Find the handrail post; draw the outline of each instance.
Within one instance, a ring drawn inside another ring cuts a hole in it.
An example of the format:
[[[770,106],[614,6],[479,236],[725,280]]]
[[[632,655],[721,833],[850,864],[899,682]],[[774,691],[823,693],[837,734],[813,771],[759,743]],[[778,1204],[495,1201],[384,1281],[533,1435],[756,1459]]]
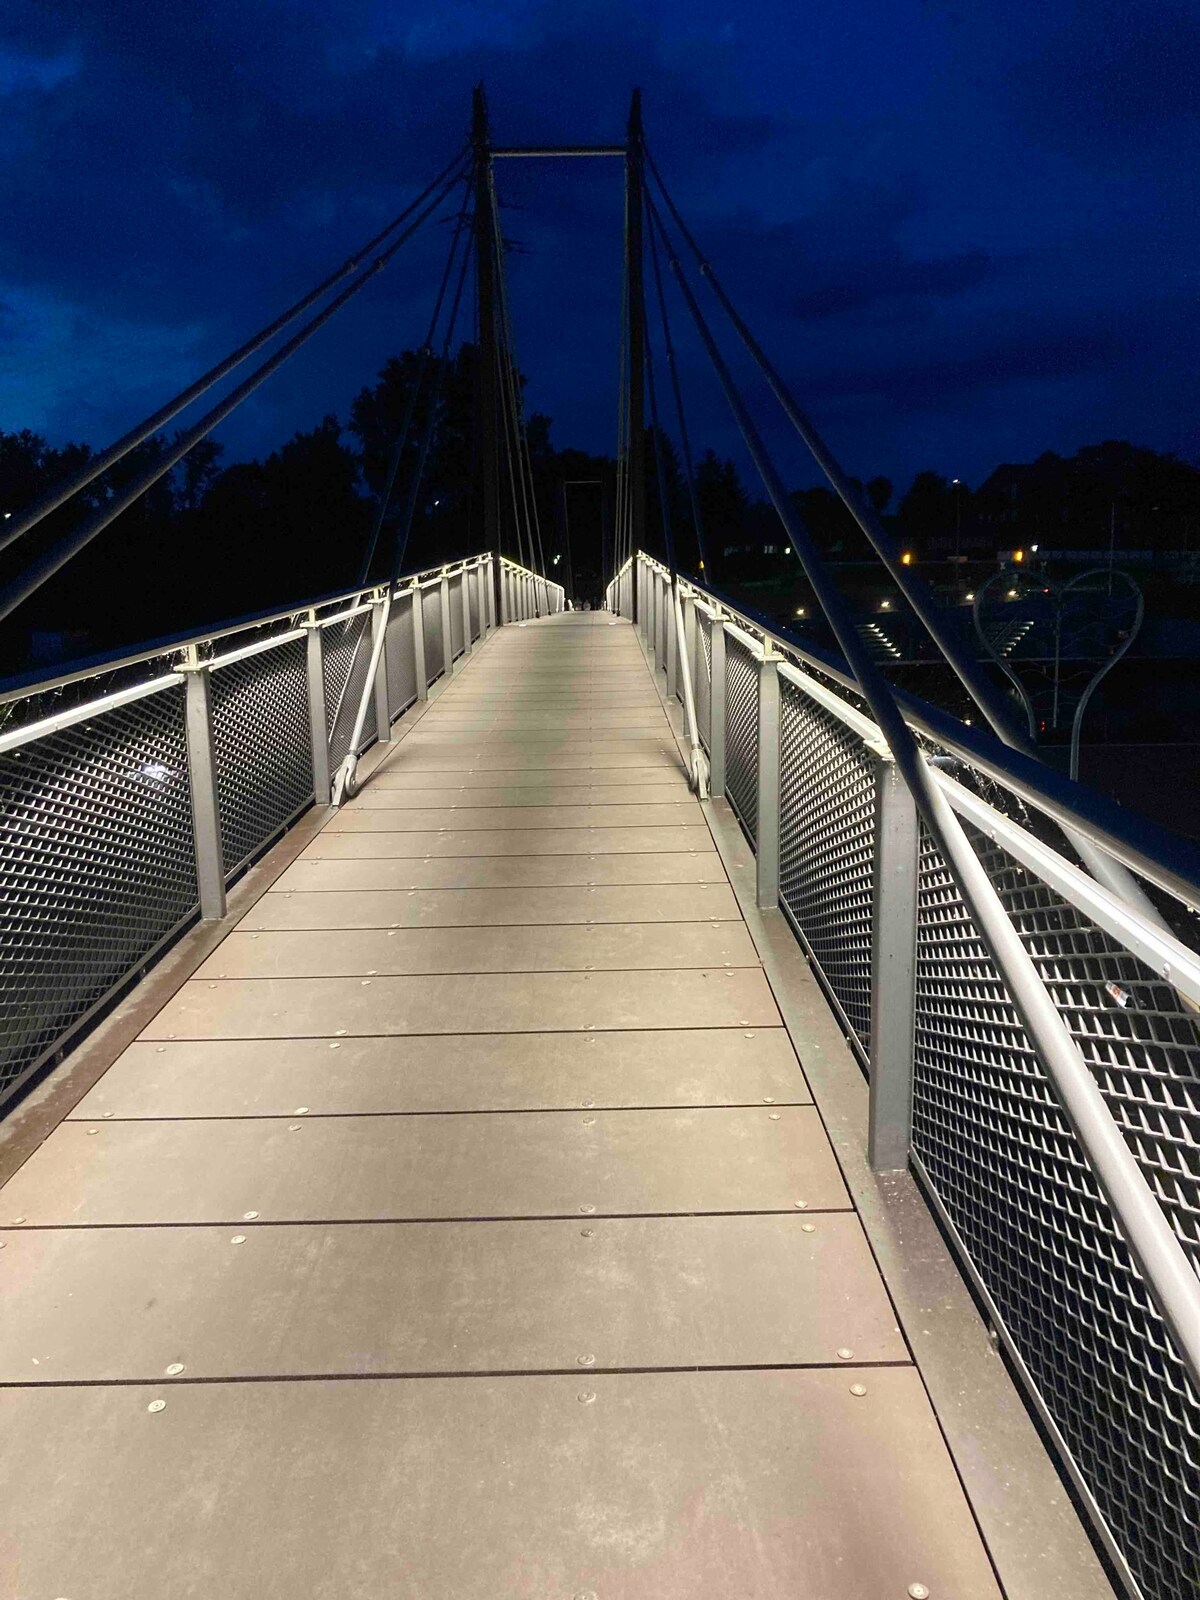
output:
[[[711,629],[711,641],[710,727],[709,731],[710,795],[715,799],[725,794],[727,720],[726,716],[727,686],[726,661],[726,635],[723,621],[715,619]]]
[[[440,609],[442,629],[443,657],[444,674],[447,681],[453,673],[453,645],[449,591],[449,577],[443,572],[440,579],[439,590]]]
[[[461,597],[464,632],[464,653],[468,656],[473,653],[474,649],[473,633],[470,602],[470,592],[471,572],[464,567],[461,577]]]
[[[690,593],[681,597],[683,624],[684,645],[691,668],[694,688],[700,655],[699,629],[694,595]]]
[[[679,697],[678,686],[678,641],[676,635],[676,629],[672,626],[673,618],[667,618],[664,641],[667,699],[675,699]],[[665,610],[673,610],[673,597],[669,579],[663,579],[664,589]]]
[[[374,683],[374,702],[377,742],[391,742],[391,717],[387,670],[385,638],[383,646],[379,650]],[[389,607],[386,599],[380,599],[373,604],[371,618],[372,647],[373,653],[382,635],[386,634],[389,612]]]
[[[306,636],[306,670],[313,772],[314,802],[317,807],[331,804],[331,780],[323,652],[321,630],[316,621],[314,612],[310,612],[305,624]]]
[[[780,712],[779,659],[764,640],[764,654],[758,669],[757,803],[755,842],[756,870],[756,904],[762,909],[776,909],[779,901],[780,821]]]
[[[411,592],[413,644],[417,702],[428,701],[428,675],[425,650],[423,601],[423,593],[419,583],[414,581]]]
[[[481,626],[483,637],[490,637],[496,626],[495,590],[496,586],[495,569],[496,557],[489,556],[480,571],[480,592]]]
[[[193,829],[194,852],[201,919],[208,921],[221,920],[226,914],[224,863],[217,789],[211,701],[211,670],[199,661],[196,645],[188,648],[183,670],[185,682],[185,730]]]
[[[870,1064],[868,1158],[875,1171],[905,1170],[911,1144],[914,1048],[919,837],[919,822],[913,798],[891,754],[875,754],[875,828],[872,909],[869,1060]]]

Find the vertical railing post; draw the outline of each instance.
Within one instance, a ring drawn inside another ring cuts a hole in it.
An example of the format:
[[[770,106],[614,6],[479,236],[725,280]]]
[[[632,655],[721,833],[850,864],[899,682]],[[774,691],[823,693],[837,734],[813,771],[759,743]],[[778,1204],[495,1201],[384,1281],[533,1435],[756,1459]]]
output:
[[[187,648],[184,666],[185,690],[185,731],[200,913],[203,921],[219,920],[226,915],[224,864],[217,789],[211,701],[211,669],[199,661],[196,645]]]
[[[757,809],[755,843],[756,869],[756,903],[762,909],[775,909],[779,900],[780,821],[780,702],[779,657],[772,652],[770,644],[764,641],[764,655],[759,665],[757,757]]]
[[[377,741],[388,743],[391,739],[391,718],[385,641],[379,652],[374,685],[374,703]],[[373,652],[381,637],[385,634],[389,609],[385,599],[380,599],[373,604],[371,616],[371,632]]]
[[[310,612],[306,624],[306,663],[314,794],[314,804],[319,807],[331,804],[331,777],[329,755],[328,728],[321,629],[317,626],[314,612]]]
[[[443,648],[443,663],[445,679],[449,679],[453,671],[453,645],[448,577],[443,571],[439,586],[439,593]]]
[[[499,584],[500,598],[500,621],[501,625],[507,624],[511,619],[511,611],[509,597],[509,577],[507,568],[503,564],[502,558],[497,558],[500,562]]]
[[[412,620],[414,663],[416,682],[416,693],[418,702],[428,701],[428,675],[426,661],[424,629],[423,594],[419,583],[414,582],[412,589]]]
[[[667,613],[666,624],[666,690],[668,699],[678,699],[678,641],[673,602],[673,596],[670,580],[664,578],[664,600]]]
[[[483,637],[490,637],[496,625],[495,590],[496,586],[494,570],[495,556],[489,556],[484,566],[479,569],[481,633]]]
[[[891,754],[876,755],[875,851],[874,856],[870,1009],[870,1065],[868,1159],[876,1171],[897,1170],[907,1167],[911,1141],[916,965],[916,932],[918,889],[919,826],[915,803]]]
[[[692,669],[693,694],[700,669],[701,661],[699,631],[695,598],[692,594],[683,595],[681,602],[683,618],[684,646]]]
[[[669,599],[667,580],[663,574],[656,574],[657,580],[656,605],[657,638],[657,656],[659,667],[665,674],[667,670],[668,644],[668,621]]]
[[[713,619],[710,636],[711,663],[709,747],[710,773],[709,784],[711,797],[718,798],[725,794],[727,720],[726,716],[727,686],[726,661],[726,636],[723,622],[719,619]]]
[[[464,567],[461,578],[461,596],[464,631],[464,653],[469,656],[474,651],[473,632],[470,601],[470,587],[472,572]]]

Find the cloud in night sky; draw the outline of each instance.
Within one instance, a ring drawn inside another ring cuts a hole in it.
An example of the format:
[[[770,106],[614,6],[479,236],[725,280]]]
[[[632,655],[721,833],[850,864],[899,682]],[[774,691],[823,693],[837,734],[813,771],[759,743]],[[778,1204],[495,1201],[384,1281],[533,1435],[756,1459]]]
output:
[[[0,424],[103,443],[319,278],[403,204],[465,137],[471,83],[486,80],[497,139],[506,142],[619,139],[633,82],[644,88],[648,134],[660,166],[723,277],[852,470],[904,478],[927,463],[969,478],[1000,461],[1120,435],[1196,459],[1199,352],[1195,262],[1200,244],[1200,18],[1191,8],[1149,0],[1096,0],[1052,9],[1021,0],[999,9],[879,0],[816,15],[779,0],[736,12],[707,0],[672,3],[383,4],[381,0],[213,0],[201,9],[128,0],[10,0],[0,21]],[[514,320],[531,403],[553,415],[557,442],[612,448],[622,221],[617,163],[507,164],[498,172],[506,233],[523,248],[510,259]],[[446,242],[445,229],[421,238],[222,433],[231,455],[262,451],[348,402],[391,352],[418,340]],[[733,428],[676,310],[698,441],[733,450]],[[797,456],[786,467],[797,483],[814,477]]]

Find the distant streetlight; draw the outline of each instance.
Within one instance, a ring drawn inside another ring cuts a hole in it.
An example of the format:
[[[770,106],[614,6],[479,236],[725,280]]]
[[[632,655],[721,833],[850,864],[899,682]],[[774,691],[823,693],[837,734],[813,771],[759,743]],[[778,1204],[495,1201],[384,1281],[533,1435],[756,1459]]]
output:
[[[795,616],[799,618],[803,618],[807,616],[807,608],[803,606],[796,608]]]
[[[902,552],[901,561],[902,565],[909,566],[913,564],[914,557],[912,552],[908,551]]]

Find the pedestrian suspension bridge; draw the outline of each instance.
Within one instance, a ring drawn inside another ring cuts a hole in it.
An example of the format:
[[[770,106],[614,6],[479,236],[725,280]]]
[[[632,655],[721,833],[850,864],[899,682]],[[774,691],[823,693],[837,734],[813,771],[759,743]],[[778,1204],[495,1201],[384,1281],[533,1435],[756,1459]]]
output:
[[[636,97],[625,141],[598,149],[497,146],[478,92],[471,141],[393,224],[264,331],[4,528],[6,617],[300,347],[430,219],[457,219],[417,381],[435,384],[469,285],[478,318],[483,552],[413,574],[404,559],[439,406],[400,435],[357,586],[337,596],[294,596],[281,572],[278,613],[10,688],[0,706],[0,923],[4,992],[0,1069],[0,1595],[6,1600],[340,1599],[732,1600],[1095,1600],[1115,1593],[1181,1600],[1200,1584],[1200,1236],[1200,862],[1194,849],[1043,767],[1014,726],[1014,710],[894,550],[719,282],[657,170]],[[626,186],[626,242],[618,477],[605,608],[584,610],[547,568],[515,363],[495,187],[510,159],[612,159]],[[717,591],[698,506],[687,534],[703,561],[680,571],[671,521],[647,527],[647,492],[669,435],[695,487],[672,317],[702,344],[841,652],[804,647]],[[747,354],[979,709],[968,723],[889,686],[789,501],[724,351]],[[120,496],[24,561],[21,539],[108,467],[269,347],[270,352]]]

